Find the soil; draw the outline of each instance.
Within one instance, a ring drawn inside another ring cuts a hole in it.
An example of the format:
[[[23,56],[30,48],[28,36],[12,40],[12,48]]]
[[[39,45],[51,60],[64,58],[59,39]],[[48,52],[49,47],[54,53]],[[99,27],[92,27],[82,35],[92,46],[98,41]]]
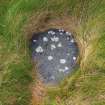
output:
[[[39,81],[35,82],[37,83],[32,87],[32,105],[44,105],[44,100],[47,94],[44,84]]]

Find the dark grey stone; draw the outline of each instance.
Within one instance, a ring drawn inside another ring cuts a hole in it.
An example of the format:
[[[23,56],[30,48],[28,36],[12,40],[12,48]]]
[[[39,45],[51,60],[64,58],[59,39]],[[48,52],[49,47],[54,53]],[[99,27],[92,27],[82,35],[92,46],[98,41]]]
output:
[[[34,34],[31,40],[31,46],[30,46],[32,50],[32,56],[33,60],[38,62],[38,71],[40,74],[43,82],[45,83],[56,84],[62,81],[65,77],[66,76],[70,74],[73,69],[76,65],[76,60],[79,52],[77,44],[74,39],[72,33],[67,32],[63,30],[55,29],[50,29],[44,32],[40,33],[38,33]]]

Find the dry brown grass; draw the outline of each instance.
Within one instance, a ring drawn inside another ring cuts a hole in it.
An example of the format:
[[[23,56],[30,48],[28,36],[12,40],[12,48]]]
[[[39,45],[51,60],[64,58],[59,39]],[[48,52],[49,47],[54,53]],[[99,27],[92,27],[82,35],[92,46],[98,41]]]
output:
[[[36,33],[42,31],[52,28],[56,28],[60,29],[58,28],[63,28],[65,30],[69,31],[73,33],[75,33],[75,29],[77,26],[76,19],[73,17],[71,17],[65,14],[64,16],[64,14],[60,16],[55,13],[49,12],[41,12],[39,13],[39,12],[34,15],[31,15],[28,20],[26,24],[25,23],[23,30],[25,34],[26,32],[26,35],[30,38],[34,32]]]

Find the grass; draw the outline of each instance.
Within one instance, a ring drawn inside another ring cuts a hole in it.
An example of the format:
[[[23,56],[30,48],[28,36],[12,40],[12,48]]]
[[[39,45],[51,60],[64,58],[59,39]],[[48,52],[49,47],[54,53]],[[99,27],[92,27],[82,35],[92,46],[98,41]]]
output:
[[[62,15],[70,16],[75,18],[77,22],[75,29],[76,37],[80,41],[81,45],[81,49],[83,52],[80,61],[80,66],[76,72],[72,76],[68,77],[57,91],[57,88],[53,89],[49,89],[48,93],[49,97],[45,99],[46,101],[45,105],[56,105],[56,96],[59,96],[63,105],[104,105],[105,103],[105,47],[105,0],[49,0],[13,0],[0,0],[0,105],[27,105],[31,104],[30,99],[31,101],[31,93],[29,89],[29,86],[33,81],[31,76],[32,68],[30,53],[28,47],[29,41],[28,43],[27,37],[22,31],[22,29],[27,22],[28,18],[34,14],[36,14],[39,12],[46,12],[44,11],[51,12],[58,15],[51,18],[59,17]]]

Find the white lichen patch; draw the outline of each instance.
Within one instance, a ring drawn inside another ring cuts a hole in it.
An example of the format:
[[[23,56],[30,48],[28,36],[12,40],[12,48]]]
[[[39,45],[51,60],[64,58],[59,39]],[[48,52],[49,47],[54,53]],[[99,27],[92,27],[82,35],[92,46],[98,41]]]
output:
[[[43,37],[43,41],[46,42],[48,42],[48,38],[47,37]]]
[[[60,59],[60,63],[63,64],[67,63],[66,62],[66,59]]]
[[[53,56],[48,56],[48,60],[50,61],[53,60]]]
[[[58,34],[63,35],[63,33],[61,32]]]
[[[55,44],[51,44],[51,50],[52,50],[56,48]]]
[[[55,80],[55,76],[52,75],[50,78],[51,80]]]
[[[58,43],[57,47],[58,45],[58,47],[62,47],[62,43],[60,43],[62,42]]]
[[[44,51],[42,47],[40,46],[38,46],[35,51],[38,53],[42,53]]]
[[[59,32],[64,32],[64,30],[63,29],[59,29]]]
[[[74,39],[70,39],[72,40],[69,42],[74,43]]]
[[[56,42],[60,41],[59,40],[59,37],[53,36],[55,37],[51,37],[51,41]]]
[[[76,60],[76,58],[77,57],[73,56],[73,60]]]
[[[65,69],[66,71],[69,70],[69,67],[66,66]]]
[[[64,69],[60,69],[57,71],[61,72],[64,72]]]
[[[34,42],[38,41],[34,39],[33,42]]]
[[[66,32],[66,34],[71,36],[71,33],[70,32]]]
[[[53,31],[48,31],[48,34],[50,34],[54,35],[56,33]]]

